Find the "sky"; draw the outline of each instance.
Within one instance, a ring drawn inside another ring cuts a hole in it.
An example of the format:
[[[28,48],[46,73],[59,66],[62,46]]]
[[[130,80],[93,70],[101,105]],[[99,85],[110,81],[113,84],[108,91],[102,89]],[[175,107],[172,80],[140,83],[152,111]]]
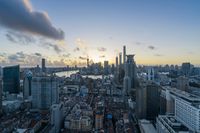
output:
[[[151,65],[180,64],[183,62],[189,62],[200,67],[200,1],[198,0],[58,0],[0,0],[0,66],[20,64],[22,66],[35,66],[41,63],[41,58],[46,58],[48,66],[56,66],[77,65],[82,66],[86,65],[86,58],[90,58],[90,62],[102,62],[107,59],[110,63],[114,63],[116,57],[123,49],[123,45],[126,45],[127,50],[127,54],[135,54],[135,60],[137,64]]]

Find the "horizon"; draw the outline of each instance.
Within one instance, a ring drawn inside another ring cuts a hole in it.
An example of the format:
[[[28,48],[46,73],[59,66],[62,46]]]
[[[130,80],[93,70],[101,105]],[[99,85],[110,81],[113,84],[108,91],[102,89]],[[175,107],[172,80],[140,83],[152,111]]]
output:
[[[136,63],[150,66],[171,64],[180,66],[183,62],[189,62],[198,67],[200,66],[199,54],[200,44],[199,46],[200,39],[198,35],[200,34],[200,7],[199,9],[200,1],[177,0],[161,1],[157,0],[147,1],[134,1],[130,0],[124,1],[108,1],[104,0],[100,1],[81,0],[71,1],[47,1],[34,0],[18,0],[12,1],[2,0],[0,3],[0,40],[1,38],[0,66],[15,65],[33,67],[41,63],[41,59],[45,57],[47,66],[51,67],[78,66],[86,66],[86,59],[89,58],[91,63],[103,62],[108,59],[109,64],[115,64],[115,58],[123,49],[123,45],[126,45],[128,54],[136,54],[135,59]]]

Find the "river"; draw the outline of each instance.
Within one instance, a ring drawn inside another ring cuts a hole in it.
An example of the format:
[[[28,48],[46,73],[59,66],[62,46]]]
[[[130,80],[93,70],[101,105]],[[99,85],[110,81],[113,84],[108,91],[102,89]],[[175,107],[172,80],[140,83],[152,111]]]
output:
[[[78,72],[78,70],[75,70],[71,71],[66,71],[54,73],[58,76],[61,77],[65,76],[66,77],[70,77],[71,74],[74,74]],[[94,79],[98,79],[98,78],[102,79],[102,75],[83,75],[81,76],[85,78],[86,77]]]

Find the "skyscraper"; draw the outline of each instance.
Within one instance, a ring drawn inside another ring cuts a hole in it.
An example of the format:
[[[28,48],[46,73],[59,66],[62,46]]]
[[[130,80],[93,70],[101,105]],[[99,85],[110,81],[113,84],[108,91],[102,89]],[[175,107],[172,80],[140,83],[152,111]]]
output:
[[[23,91],[24,99],[28,99],[29,96],[31,96],[31,85],[32,75],[33,75],[31,71],[29,71],[25,74],[24,81],[24,90]]]
[[[116,68],[118,68],[118,57],[116,55]]]
[[[136,67],[134,59],[134,55],[127,55],[127,60],[125,64],[125,72],[124,83],[123,87],[124,85],[124,93],[125,91],[128,95],[129,93],[131,90],[131,89],[135,88],[136,72],[135,68],[136,69],[135,65]]]
[[[153,83],[148,83],[146,87],[146,118],[149,120],[156,120],[156,118],[158,115],[160,111],[160,106],[159,108],[160,102],[160,97],[161,87],[156,84],[152,82]]]
[[[46,59],[42,58],[42,72],[45,73],[46,73],[46,71],[45,60]]]
[[[108,74],[109,72],[109,62],[108,61],[104,61],[104,74]]]
[[[124,44],[123,49],[123,62],[125,66],[126,60],[126,46]]]
[[[119,65],[121,68],[122,64],[122,53],[119,53]]]
[[[19,65],[15,65],[17,66],[12,66],[4,67],[3,70],[3,90],[4,92],[15,93],[19,93],[20,87],[20,74]]]
[[[0,76],[0,115],[1,117],[2,109],[2,90],[3,92],[2,87],[2,78]]]
[[[58,103],[59,99],[59,95],[58,90],[57,81],[56,77],[52,76],[39,76],[37,77],[33,77],[31,81],[31,86],[32,104],[32,108],[37,109],[49,109],[49,107],[53,104]]]

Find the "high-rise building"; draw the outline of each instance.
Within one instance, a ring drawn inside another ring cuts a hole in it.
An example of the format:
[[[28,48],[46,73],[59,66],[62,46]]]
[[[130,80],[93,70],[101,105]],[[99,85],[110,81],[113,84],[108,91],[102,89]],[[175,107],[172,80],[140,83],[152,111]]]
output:
[[[118,63],[118,57],[116,55],[116,67],[117,69],[119,64]]]
[[[87,67],[89,67],[89,58],[87,58]]]
[[[62,117],[63,112],[61,111],[63,111],[62,106],[63,108],[62,104],[53,104],[51,107],[51,125],[53,125],[54,133],[59,133],[61,128],[63,116]]]
[[[38,77],[33,77],[31,81],[31,86],[32,104],[32,108],[35,109],[49,109],[52,104],[55,104],[59,102],[59,95],[58,90],[57,81],[56,77],[52,76],[36,76]]]
[[[123,86],[124,86],[124,93],[125,91],[128,95],[130,93],[131,89],[135,88],[136,74],[136,65],[134,59],[134,55],[127,55],[127,60],[125,64],[125,74]]]
[[[191,65],[189,62],[185,62],[187,63],[182,63],[181,70],[182,74],[186,76],[189,76],[190,75]]]
[[[32,77],[33,75],[31,71],[29,71],[25,74],[24,81],[24,86],[23,93],[24,99],[28,99],[31,95],[31,83]]]
[[[124,44],[123,49],[123,62],[125,66],[126,60],[126,46]]]
[[[189,87],[189,79],[187,77],[181,76],[177,78],[177,89],[184,91],[188,91]]]
[[[46,71],[45,60],[46,59],[42,58],[42,72],[45,73],[46,73]]]
[[[121,68],[122,64],[122,53],[119,53],[119,65]]]
[[[153,83],[148,83],[146,87],[146,118],[149,120],[155,120],[158,115],[160,111],[160,92],[161,90],[160,86],[159,86],[156,84],[152,82]]]
[[[150,81],[154,81],[155,74],[154,73],[154,68],[153,67],[149,67],[147,73],[147,79]]]
[[[195,96],[188,93],[187,94],[183,93],[182,94],[182,95],[177,96],[175,99],[175,118],[182,123],[192,131],[195,132],[199,133],[200,131],[200,98]]]
[[[106,76],[109,72],[109,62],[108,61],[104,61],[104,74],[106,74]]]
[[[3,88],[2,83],[2,78],[0,76],[0,115],[1,117],[2,109],[2,90],[3,92],[2,86]]]
[[[144,82],[140,81],[140,85],[136,90],[136,115],[137,119],[146,119],[146,97],[147,99],[146,94],[147,96],[146,89],[146,84]]]
[[[4,92],[15,93],[19,93],[20,87],[20,70],[19,65],[15,65],[17,66],[12,66],[4,67],[3,70],[3,90]]]

